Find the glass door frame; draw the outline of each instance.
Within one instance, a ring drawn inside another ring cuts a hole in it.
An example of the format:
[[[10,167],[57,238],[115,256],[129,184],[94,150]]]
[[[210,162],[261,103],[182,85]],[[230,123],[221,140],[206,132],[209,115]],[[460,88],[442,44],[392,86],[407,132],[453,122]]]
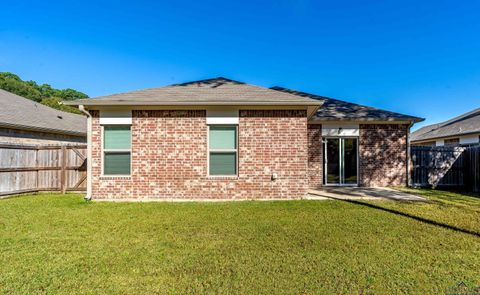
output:
[[[359,176],[359,136],[322,136],[323,152],[323,180],[325,186],[358,186]],[[344,174],[344,170],[345,162],[343,161],[344,155],[344,139],[356,139],[356,171],[357,179],[356,183],[344,183]],[[328,139],[338,139],[339,143],[338,152],[339,150],[339,183],[328,183],[328,168],[327,147],[327,143]]]

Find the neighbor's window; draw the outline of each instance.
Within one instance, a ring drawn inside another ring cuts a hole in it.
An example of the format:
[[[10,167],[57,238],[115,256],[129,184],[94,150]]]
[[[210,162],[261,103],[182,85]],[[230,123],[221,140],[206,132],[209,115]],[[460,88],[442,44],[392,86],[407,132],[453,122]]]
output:
[[[131,169],[131,130],[129,125],[113,125],[109,126],[104,126],[103,146],[104,158],[103,175],[130,175]]]
[[[213,126],[209,126],[209,175],[237,175],[237,125],[227,126]]]

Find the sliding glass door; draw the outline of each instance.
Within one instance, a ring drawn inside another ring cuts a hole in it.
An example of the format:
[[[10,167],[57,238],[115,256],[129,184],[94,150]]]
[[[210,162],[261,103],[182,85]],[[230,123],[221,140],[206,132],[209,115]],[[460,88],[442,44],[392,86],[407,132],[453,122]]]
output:
[[[324,139],[324,183],[328,185],[357,185],[358,173],[358,138],[348,137],[328,137]]]
[[[357,143],[357,138],[342,138],[342,147],[341,145],[342,153],[342,176],[343,184],[353,185],[357,185],[357,170],[358,166],[357,161],[358,157],[357,152],[358,152]]]
[[[325,178],[325,184],[340,184],[340,138],[326,138],[325,141],[325,168],[326,166],[325,173],[326,177]]]

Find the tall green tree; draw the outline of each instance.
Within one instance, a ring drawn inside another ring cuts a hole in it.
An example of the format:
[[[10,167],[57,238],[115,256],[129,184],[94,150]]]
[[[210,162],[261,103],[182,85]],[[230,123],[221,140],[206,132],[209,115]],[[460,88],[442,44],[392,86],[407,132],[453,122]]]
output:
[[[77,99],[88,98],[86,94],[70,88],[64,89],[56,89],[51,87],[51,85],[47,84],[38,85],[35,81],[25,81],[15,74],[8,72],[0,72],[0,88],[18,95],[32,100],[56,109],[74,113],[80,113],[76,108],[62,104],[61,102],[67,100],[73,100]]]

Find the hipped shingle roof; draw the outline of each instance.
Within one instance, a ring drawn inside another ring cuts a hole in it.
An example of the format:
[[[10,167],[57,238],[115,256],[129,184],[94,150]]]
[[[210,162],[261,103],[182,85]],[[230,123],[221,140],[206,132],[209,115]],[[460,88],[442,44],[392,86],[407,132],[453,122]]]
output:
[[[104,96],[98,97],[91,99],[81,99],[66,103],[70,105],[84,105],[88,106],[101,105],[302,105],[317,106],[321,105],[321,101],[306,98],[286,93],[282,93],[268,88],[252,85],[220,77],[218,78],[171,85],[163,87],[146,89]]]
[[[285,88],[277,86],[270,88],[272,89],[300,96],[323,101],[321,108],[319,108],[314,116],[309,121],[388,121],[398,121],[419,122],[425,120],[422,118],[402,114],[367,106],[361,105],[340,100],[308,93]]]
[[[313,107],[312,111],[321,106],[310,120],[355,121],[395,121],[418,122],[424,119],[410,116],[330,98],[306,93],[280,87],[265,88],[220,77],[212,79],[191,82],[116,94],[89,99],[82,99],[66,103],[72,105],[99,106],[136,106],[161,105],[166,106],[189,105],[231,105],[242,106],[255,105],[270,106],[303,105]]]

